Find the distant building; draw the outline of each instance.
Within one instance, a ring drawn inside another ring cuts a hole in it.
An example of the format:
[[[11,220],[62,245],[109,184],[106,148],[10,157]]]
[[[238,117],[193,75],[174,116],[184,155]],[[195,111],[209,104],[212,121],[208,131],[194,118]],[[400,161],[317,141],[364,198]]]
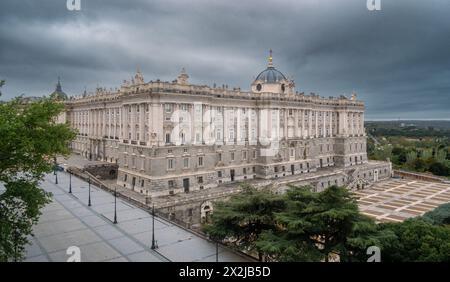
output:
[[[314,94],[306,95],[295,91],[295,83],[274,67],[271,54],[267,68],[258,74],[252,83],[250,91],[243,91],[239,88],[230,89],[225,84],[221,87],[189,84],[189,75],[183,69],[175,81],[169,82],[155,81],[145,82],[139,69],[131,81],[124,81],[120,88],[114,91],[98,88],[94,94],[76,97],[65,102],[67,119],[79,133],[72,145],[74,151],[90,159],[101,160],[120,164],[117,184],[150,196],[170,195],[215,187],[228,183],[253,179],[271,180],[275,183],[305,180],[319,191],[333,185],[344,185],[356,189],[392,175],[390,162],[369,162],[366,153],[366,136],[364,126],[364,103],[356,99],[356,95],[324,98]],[[54,96],[63,97],[59,81]]]
[[[58,81],[56,85],[55,91],[50,94],[49,97],[55,100],[64,101],[68,99],[68,97],[66,93],[62,91],[62,89],[60,81],[60,77],[58,77]]]

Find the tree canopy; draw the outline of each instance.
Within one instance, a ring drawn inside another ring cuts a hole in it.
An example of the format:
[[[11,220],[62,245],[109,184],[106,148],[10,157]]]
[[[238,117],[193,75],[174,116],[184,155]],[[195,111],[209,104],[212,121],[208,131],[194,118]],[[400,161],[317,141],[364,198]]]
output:
[[[274,229],[274,213],[283,210],[285,204],[282,197],[266,190],[261,191],[244,184],[242,193],[232,196],[229,201],[221,202],[217,203],[211,218],[213,224],[208,224],[204,227],[204,231],[215,240],[222,240],[226,239],[231,242],[236,247],[242,250],[256,250],[255,243],[263,230],[267,230]]]
[[[0,196],[1,203],[0,208],[1,221],[0,228],[0,261],[21,260],[24,246],[28,242],[27,237],[31,233],[32,225],[38,221],[41,208],[50,201],[50,194],[39,188],[39,182],[45,174],[53,170],[53,158],[57,155],[69,153],[68,143],[76,136],[67,124],[59,124],[55,122],[57,117],[64,109],[64,105],[44,98],[35,102],[24,102],[20,97],[11,101],[0,104],[0,155],[0,181],[6,189]]]
[[[259,190],[247,186],[241,194],[233,196],[227,201],[218,203],[211,218],[212,222],[205,226],[205,231],[216,239],[229,242],[250,253],[255,252],[269,261],[328,261],[332,260],[347,261],[368,261],[367,249],[373,245],[380,249],[382,261],[402,262],[407,261],[448,261],[450,254],[450,227],[443,225],[448,217],[448,206],[443,206],[427,214],[422,218],[416,218],[397,223],[375,223],[373,219],[360,213],[356,201],[345,187],[332,186],[321,192],[313,192],[310,187],[290,187],[284,195],[276,195],[267,190]]]

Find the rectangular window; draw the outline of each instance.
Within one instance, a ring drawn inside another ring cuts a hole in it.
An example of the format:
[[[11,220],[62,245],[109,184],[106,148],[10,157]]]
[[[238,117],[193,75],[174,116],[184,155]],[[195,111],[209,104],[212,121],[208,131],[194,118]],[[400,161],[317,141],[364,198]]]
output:
[[[172,110],[172,105],[170,104],[165,104],[165,111],[166,113],[170,113]]]
[[[234,152],[231,152],[231,157],[230,155],[231,161],[234,161],[235,156]]]
[[[189,158],[184,158],[183,164],[184,162],[184,168],[189,168]]]
[[[168,159],[168,169],[173,169],[174,167],[174,159]]]
[[[198,160],[198,166],[203,166],[203,157],[199,157]]]
[[[218,177],[221,178],[222,176],[222,171],[218,171]]]
[[[198,183],[201,184],[203,183],[203,177],[198,177]]]
[[[235,129],[231,128],[229,130],[229,140],[234,140],[234,130]]]
[[[173,180],[169,180],[168,183],[169,188],[173,188],[174,186],[174,181]]]

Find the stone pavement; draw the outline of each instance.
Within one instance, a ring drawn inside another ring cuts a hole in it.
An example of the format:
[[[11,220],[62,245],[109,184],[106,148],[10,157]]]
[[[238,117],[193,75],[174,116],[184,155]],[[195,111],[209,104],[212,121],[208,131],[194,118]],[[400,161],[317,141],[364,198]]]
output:
[[[450,184],[418,180],[398,179],[391,179],[386,181],[382,181],[374,184],[370,188],[353,192],[358,197],[358,204],[361,212],[376,219],[377,221],[386,222],[399,222],[412,217],[420,216],[442,204],[450,202]]]
[[[214,262],[216,258],[216,248],[214,244],[190,232],[159,218],[155,218],[155,237],[159,248],[155,250],[150,250],[151,240],[152,217],[149,213],[117,198],[117,208],[118,224],[113,224],[114,208],[114,196],[91,185],[91,200],[92,206],[88,208],[88,183],[72,176],[72,194],[68,194],[69,186],[69,175],[64,172],[58,172],[58,185],[54,184],[56,177],[52,174],[47,175],[41,185],[45,190],[53,193],[53,202],[49,204],[42,210],[43,214],[34,229],[35,236],[31,238],[32,244],[26,247],[26,261],[67,261],[68,257],[66,250],[71,246],[78,246],[81,251],[81,261],[148,261],[153,262],[176,261],[180,262],[197,261]],[[219,247],[219,261],[251,261],[246,257],[239,255],[223,247]]]

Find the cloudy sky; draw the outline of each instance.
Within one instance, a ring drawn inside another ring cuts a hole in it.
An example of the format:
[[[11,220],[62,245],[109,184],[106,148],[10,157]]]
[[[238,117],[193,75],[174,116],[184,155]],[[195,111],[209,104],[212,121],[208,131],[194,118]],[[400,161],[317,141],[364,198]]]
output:
[[[0,6],[0,79],[6,80],[1,99],[9,99],[17,95],[36,96],[46,95],[53,91],[58,76],[61,76],[63,90],[70,95],[79,95],[84,89],[93,90],[97,85],[108,88],[120,86],[122,80],[130,78],[140,66],[146,81],[158,79],[170,81],[175,79],[181,68],[185,67],[193,83],[223,85],[247,89],[255,76],[266,67],[268,50],[273,49],[274,64],[280,71],[294,79],[299,92],[314,92],[322,96],[350,95],[353,90],[367,103],[366,119],[450,119],[450,0],[381,0],[382,11],[368,11],[365,0],[271,0],[206,0],[202,1],[186,0],[107,0],[81,0],[81,11],[68,11],[65,0],[2,0]]]

